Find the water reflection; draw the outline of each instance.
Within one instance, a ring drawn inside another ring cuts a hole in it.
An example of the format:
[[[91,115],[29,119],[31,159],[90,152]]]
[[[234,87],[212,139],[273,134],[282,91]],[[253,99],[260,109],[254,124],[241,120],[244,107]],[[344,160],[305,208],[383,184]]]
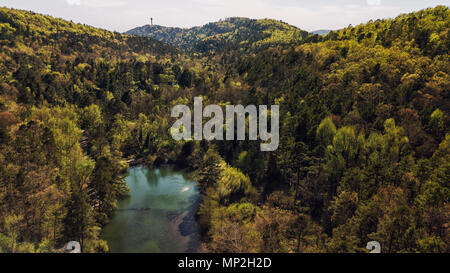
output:
[[[199,228],[194,218],[194,214],[198,207],[199,201],[199,194],[198,189],[194,182],[188,179],[186,174],[181,171],[176,171],[170,166],[151,169],[144,167],[131,168],[126,180],[130,190],[129,197],[118,202],[118,209],[108,225],[104,227],[102,236],[108,243],[111,252],[121,253],[126,252],[136,253],[141,252],[147,253],[172,252],[194,252],[198,251],[200,244]]]

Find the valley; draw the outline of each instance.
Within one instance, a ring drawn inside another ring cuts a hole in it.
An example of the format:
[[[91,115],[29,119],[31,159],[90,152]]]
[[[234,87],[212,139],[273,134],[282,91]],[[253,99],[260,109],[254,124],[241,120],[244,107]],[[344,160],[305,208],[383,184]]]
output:
[[[449,74],[450,12],[448,6],[438,6],[388,19],[380,19],[318,35],[273,19],[260,20],[235,17],[188,29],[151,25],[139,27],[122,34],[32,12],[0,7],[0,252],[57,252],[67,241],[79,241],[83,252],[192,252],[199,251],[229,253],[362,253],[368,241],[379,241],[383,252],[450,252],[450,246],[450,133],[450,78]],[[269,152],[261,152],[262,140],[173,140],[169,130],[177,118],[170,116],[173,106],[185,105],[194,110],[194,97],[201,97],[204,105],[214,104],[224,109],[231,105],[279,105],[279,149]],[[181,212],[191,205],[190,201],[170,204],[172,189],[176,190],[175,199],[187,197],[184,193],[202,198],[190,221],[170,221],[167,211]],[[178,231],[194,229],[193,248]],[[174,165],[190,178],[171,170],[167,177],[155,172]],[[183,187],[169,183],[151,184],[164,178],[178,181]],[[176,243],[163,243],[165,236],[171,237]],[[143,164],[129,168],[134,159]],[[137,197],[142,197],[143,203],[133,204]],[[135,185],[130,184],[133,177],[140,177]]]

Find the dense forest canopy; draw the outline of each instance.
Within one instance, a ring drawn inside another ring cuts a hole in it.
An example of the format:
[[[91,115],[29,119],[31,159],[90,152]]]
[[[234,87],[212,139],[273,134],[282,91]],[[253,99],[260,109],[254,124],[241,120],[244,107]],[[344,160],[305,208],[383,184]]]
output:
[[[129,159],[140,158],[150,165],[170,163],[193,171],[204,196],[197,217],[203,231],[204,251],[219,252],[364,252],[367,241],[375,240],[381,243],[383,252],[450,252],[450,115],[450,64],[449,55],[450,9],[443,5],[387,20],[378,20],[332,32],[324,36],[310,34],[275,20],[255,20],[235,18],[188,30],[150,26],[134,30],[135,34],[154,37],[162,42],[146,37],[119,34],[21,10],[0,7],[0,252],[55,252],[71,239],[79,241],[84,252],[108,252],[108,244],[98,236],[114,211],[118,200],[129,191],[123,179]],[[276,152],[262,153],[258,141],[175,141],[170,137],[171,107],[180,104],[192,105],[194,96],[202,96],[204,104],[280,105],[280,146]]]

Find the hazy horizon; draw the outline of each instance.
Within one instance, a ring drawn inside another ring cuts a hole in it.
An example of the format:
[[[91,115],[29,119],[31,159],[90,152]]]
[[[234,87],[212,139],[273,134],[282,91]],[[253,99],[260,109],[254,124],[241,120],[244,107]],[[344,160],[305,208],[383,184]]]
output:
[[[245,1],[231,0],[224,2],[217,0],[177,0],[155,1],[133,0],[44,0],[40,1],[10,0],[3,0],[0,5],[10,8],[23,9],[56,17],[113,31],[124,32],[133,28],[149,24],[152,17],[155,25],[187,28],[206,24],[230,17],[245,17],[255,19],[269,18],[283,21],[287,23],[308,31],[313,31],[325,29],[340,29],[350,24],[355,25],[371,20],[391,18],[401,14],[439,5],[450,6],[450,0],[413,1],[399,0],[339,0],[335,1],[317,0],[313,2],[289,0],[249,0]]]

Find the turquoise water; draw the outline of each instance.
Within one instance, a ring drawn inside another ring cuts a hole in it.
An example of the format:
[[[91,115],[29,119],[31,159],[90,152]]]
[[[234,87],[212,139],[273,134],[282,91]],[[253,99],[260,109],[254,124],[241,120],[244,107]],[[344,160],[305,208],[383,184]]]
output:
[[[198,207],[200,197],[196,184],[187,178],[185,173],[181,171],[176,171],[170,166],[158,168],[137,167],[130,169],[126,181],[130,189],[129,197],[118,202],[118,208],[111,220],[104,228],[102,232],[102,239],[107,240],[111,253],[173,253],[198,252],[200,244],[199,228],[194,218],[194,214]]]

